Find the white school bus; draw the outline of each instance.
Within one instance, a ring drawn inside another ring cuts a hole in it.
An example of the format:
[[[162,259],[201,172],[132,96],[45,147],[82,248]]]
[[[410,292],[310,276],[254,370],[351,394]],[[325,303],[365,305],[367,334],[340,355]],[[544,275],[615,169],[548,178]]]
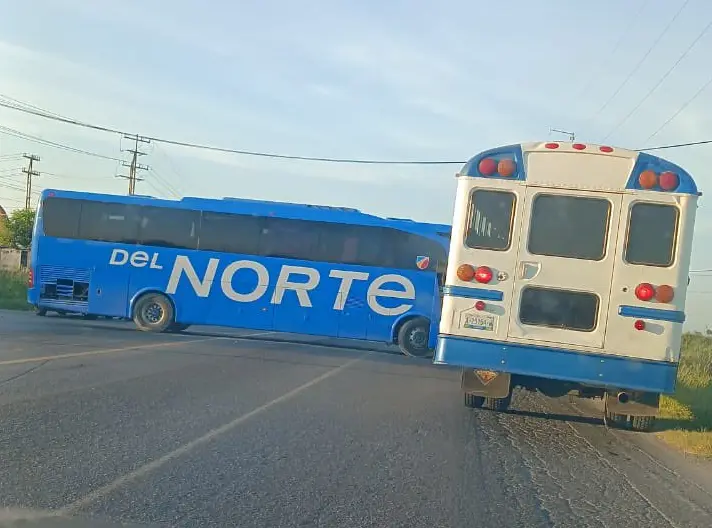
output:
[[[504,410],[509,406],[513,388],[520,387],[554,397],[569,395],[604,399],[606,420],[649,431],[657,414],[660,393],[674,393],[679,360],[696,206],[700,194],[692,177],[682,168],[660,157],[624,149],[580,143],[550,142],[511,145],[489,150],[473,157],[459,172],[451,241],[435,363],[462,367],[462,389],[466,406]]]

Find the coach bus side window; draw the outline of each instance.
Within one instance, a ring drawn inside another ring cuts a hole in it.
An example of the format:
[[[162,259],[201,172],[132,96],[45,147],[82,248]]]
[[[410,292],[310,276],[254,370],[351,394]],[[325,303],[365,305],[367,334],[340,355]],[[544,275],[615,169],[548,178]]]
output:
[[[605,256],[611,205],[608,200],[596,198],[543,194],[538,194],[533,201],[528,246],[529,252],[533,254],[599,261]]]
[[[679,212],[677,207],[673,205],[646,203],[638,202],[631,207],[629,220],[627,241],[624,256],[625,261],[631,264],[666,267],[673,264],[678,228]]]
[[[258,255],[262,221],[260,217],[245,215],[210,212],[206,211],[202,213],[201,227],[199,239],[199,248],[203,250],[225,252],[237,254]]]
[[[291,219],[270,217],[265,219],[260,240],[260,255],[269,257],[287,258],[301,260],[315,260],[315,256],[318,246],[319,235],[313,222]]]
[[[42,219],[43,231],[46,236],[61,238],[68,238],[73,239],[78,237],[82,201],[78,200],[59,198],[48,198],[44,200],[42,207]]]
[[[116,203],[93,202],[85,201],[82,206],[79,230],[79,238],[87,240],[131,244],[136,244],[138,236],[139,216],[139,207],[131,205]]]
[[[471,195],[465,238],[465,244],[471,248],[503,251],[509,248],[511,241],[511,228],[513,220],[516,197],[513,193],[504,191],[476,190]]]
[[[198,211],[147,206],[142,208],[139,236],[139,244],[176,248],[197,249],[198,230],[200,215]]]

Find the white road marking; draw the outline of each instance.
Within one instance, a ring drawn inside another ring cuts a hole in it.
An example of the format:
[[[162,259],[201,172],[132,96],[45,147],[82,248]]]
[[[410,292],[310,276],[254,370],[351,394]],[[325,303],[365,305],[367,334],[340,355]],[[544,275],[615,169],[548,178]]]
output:
[[[217,437],[228,432],[254,417],[294,397],[300,393],[314,386],[348,368],[358,362],[372,352],[368,352],[315,378],[284,394],[221,426],[210,431],[204,435],[132,471],[97,489],[83,497],[56,511],[56,515],[65,515],[74,513],[78,510],[108,495],[123,486],[135,480],[140,478]]]

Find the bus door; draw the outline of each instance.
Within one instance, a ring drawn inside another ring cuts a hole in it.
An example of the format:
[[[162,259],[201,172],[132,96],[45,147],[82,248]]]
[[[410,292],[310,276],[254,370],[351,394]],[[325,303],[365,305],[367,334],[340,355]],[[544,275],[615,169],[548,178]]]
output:
[[[514,287],[509,314],[508,337],[518,341],[535,341],[588,347],[603,348],[622,201],[622,194],[536,187],[526,187],[514,281]]]

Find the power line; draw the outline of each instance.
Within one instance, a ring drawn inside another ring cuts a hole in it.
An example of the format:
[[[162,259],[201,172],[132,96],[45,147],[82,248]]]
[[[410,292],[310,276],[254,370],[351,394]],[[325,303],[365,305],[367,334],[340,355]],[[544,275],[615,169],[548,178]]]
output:
[[[602,142],[604,142],[621,126],[626,123],[631,116],[644,104],[669,76],[688,54],[712,27],[712,19],[703,30],[698,35],[694,40],[680,56],[677,60],[639,102],[624,118],[619,121],[607,135],[603,138]]]
[[[672,122],[691,104],[712,84],[712,77],[711,77],[704,85],[700,87],[694,95],[690,98],[672,115],[653,132],[643,143],[644,145],[664,129]]]
[[[639,21],[639,17],[650,2],[650,0],[645,0],[640,7],[632,17],[632,23],[628,24],[625,29],[621,34],[617,42],[608,55],[609,57],[613,57],[627,37],[630,35],[632,27],[636,25]],[[606,62],[604,60],[598,69],[593,73],[579,94],[579,98],[582,96],[588,91],[595,81],[599,78],[604,66]]]
[[[279,159],[337,163],[354,164],[412,165],[443,165],[462,164],[462,161],[442,161],[376,160],[337,158],[287,155],[220,147],[211,145],[162,138],[143,135],[144,139],[159,143],[190,148],[236,154]],[[72,119],[59,117],[46,113],[0,101],[0,106],[32,115],[98,131],[123,135],[127,133],[117,129],[88,123]]]
[[[70,152],[82,154],[107,160],[121,162],[121,159],[74,147],[61,143],[48,140],[29,134],[4,126],[0,126],[0,134],[3,134],[39,144],[65,150]],[[17,156],[20,158],[23,156],[19,155]],[[0,107],[2,104],[0,101]]]
[[[589,121],[593,119],[606,109],[608,105],[612,102],[638,71],[658,44],[667,33],[689,2],[689,0],[685,0],[684,2],[663,30],[651,45],[640,60],[614,92],[605,102],[589,119]]]
[[[333,163],[350,164],[395,165],[461,165],[467,162],[462,160],[382,160],[347,158],[314,157],[310,156],[288,155],[230,148],[143,135],[142,138],[151,142],[204,150],[214,151],[232,154],[270,158]],[[0,100],[0,106],[47,119],[58,121],[68,124],[114,134],[125,134],[118,129],[87,123],[67,118],[62,118],[13,105],[8,105]],[[631,150],[641,152],[712,144],[712,139],[692,142],[662,145]],[[54,146],[65,148],[75,152],[91,155],[110,160],[122,162],[123,160],[71,147],[35,137],[34,140],[50,143]],[[0,126],[0,133],[8,133],[7,129],[13,132],[9,135],[19,134],[32,137],[27,134]],[[133,139],[137,134],[130,134]]]

